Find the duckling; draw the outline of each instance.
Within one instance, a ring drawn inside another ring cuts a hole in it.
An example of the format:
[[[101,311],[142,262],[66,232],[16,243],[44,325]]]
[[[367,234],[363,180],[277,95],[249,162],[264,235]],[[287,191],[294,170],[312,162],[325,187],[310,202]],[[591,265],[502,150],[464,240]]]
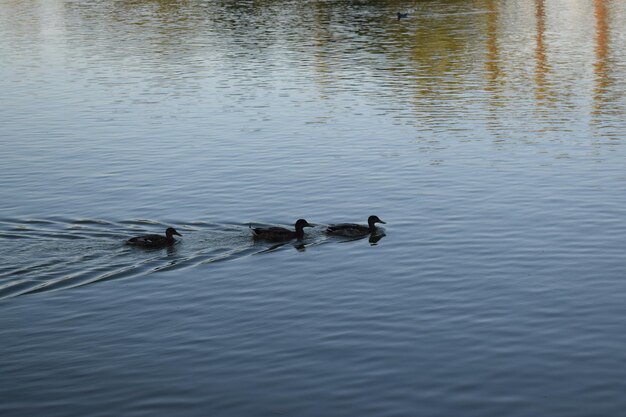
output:
[[[254,239],[260,239],[272,242],[278,242],[290,240],[294,238],[301,240],[304,236],[304,227],[314,227],[303,219],[298,219],[295,224],[295,231],[280,227],[256,228],[251,228]]]
[[[402,13],[398,12],[397,15],[397,20],[399,21],[404,18],[408,18],[408,13]]]
[[[166,229],[166,234],[165,236],[154,234],[146,235],[142,236],[134,237],[124,242],[129,245],[150,248],[158,248],[173,245],[176,241],[173,237],[173,235],[183,236],[174,229],[174,228],[170,227]]]
[[[369,234],[374,233],[377,231],[375,223],[387,224],[378,217],[374,215],[368,217],[368,226],[356,224],[352,224],[348,223],[340,224],[329,225],[326,231],[329,234],[338,236],[351,237],[363,236]]]

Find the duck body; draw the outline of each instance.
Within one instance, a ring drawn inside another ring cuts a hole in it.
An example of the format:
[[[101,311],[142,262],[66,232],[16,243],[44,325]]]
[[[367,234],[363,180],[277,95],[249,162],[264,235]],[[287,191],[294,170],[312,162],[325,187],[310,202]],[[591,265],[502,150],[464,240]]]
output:
[[[404,18],[408,18],[408,13],[402,13],[398,12],[397,15],[397,20],[399,21]]]
[[[347,223],[338,224],[330,225],[326,230],[328,234],[340,236],[350,237],[363,236],[372,233],[368,226],[357,224]]]
[[[314,227],[303,219],[299,219],[295,224],[295,231],[294,231],[281,227],[251,228],[254,239],[264,240],[272,242],[281,242],[293,239],[301,240],[304,236],[304,227]]]
[[[126,241],[126,245],[149,248],[158,248],[165,247],[173,245],[176,241],[173,236],[174,235],[183,236],[173,228],[168,228],[166,231],[166,235],[164,236],[156,234],[152,234],[134,237]]]
[[[375,224],[377,223],[381,223],[385,224],[385,222],[380,219],[376,216],[370,216],[368,219],[368,225],[355,224],[351,223],[346,223],[329,225],[326,230],[327,233],[332,235],[348,237],[353,237],[364,236],[369,234],[376,233],[377,230]]]

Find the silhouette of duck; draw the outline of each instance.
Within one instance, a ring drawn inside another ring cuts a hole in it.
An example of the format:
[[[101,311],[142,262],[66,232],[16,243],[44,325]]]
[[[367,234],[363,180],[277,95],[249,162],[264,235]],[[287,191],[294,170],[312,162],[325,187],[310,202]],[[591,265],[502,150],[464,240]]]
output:
[[[260,239],[272,242],[278,242],[290,240],[295,238],[299,240],[303,239],[304,235],[304,227],[314,227],[303,219],[298,219],[295,224],[295,231],[280,227],[255,228],[251,228],[254,239]]]
[[[399,21],[404,18],[408,18],[408,13],[402,13],[398,12],[397,15],[397,20]]]
[[[176,241],[173,236],[174,235],[183,236],[174,229],[175,228],[168,227],[165,236],[154,234],[145,235],[132,238],[126,241],[126,244],[134,246],[144,247],[149,248],[158,248],[173,245]]]
[[[348,223],[329,225],[325,231],[329,234],[338,236],[353,237],[362,236],[373,233],[377,231],[375,224],[378,223],[387,224],[377,216],[373,215],[368,218],[368,226]]]

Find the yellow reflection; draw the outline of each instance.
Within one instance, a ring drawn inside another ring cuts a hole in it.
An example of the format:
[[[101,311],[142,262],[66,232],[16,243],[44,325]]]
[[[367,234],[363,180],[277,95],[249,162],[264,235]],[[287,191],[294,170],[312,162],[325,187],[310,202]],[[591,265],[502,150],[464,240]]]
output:
[[[535,51],[535,58],[536,62],[535,73],[535,81],[537,85],[537,99],[540,100],[545,97],[546,73],[546,46],[544,42],[544,34],[546,30],[546,10],[544,0],[535,0],[535,16],[537,20],[537,34],[536,38],[537,42],[537,47]]]
[[[319,85],[320,99],[327,99],[328,95],[327,91],[332,87],[332,72],[333,70],[329,61],[329,55],[327,51],[329,46],[329,42],[332,36],[329,32],[328,25],[330,18],[327,8],[323,7],[324,4],[314,4],[315,10],[313,32],[314,46],[313,54],[315,74],[315,82]]]
[[[494,0],[488,0],[487,5],[488,14],[487,15],[487,33],[486,40],[487,56],[486,60],[487,88],[490,91],[494,91],[500,77],[499,53],[497,33],[498,18],[497,7],[500,1]]]
[[[498,26],[500,15],[501,2],[497,0],[486,0],[486,9],[488,12],[486,16],[486,44],[485,74],[486,84],[485,88],[490,94],[490,98],[488,102],[488,111],[487,115],[488,125],[497,137],[496,142],[501,142],[505,139],[497,133],[503,131],[500,127],[499,116],[503,102],[501,86],[503,77],[500,58],[500,50],[498,40]]]

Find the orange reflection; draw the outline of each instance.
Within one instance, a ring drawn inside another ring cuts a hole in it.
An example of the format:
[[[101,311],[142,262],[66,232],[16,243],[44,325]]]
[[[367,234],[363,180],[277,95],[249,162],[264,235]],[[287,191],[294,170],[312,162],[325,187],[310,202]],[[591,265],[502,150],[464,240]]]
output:
[[[536,89],[536,98],[539,102],[545,99],[548,92],[546,80],[546,75],[549,69],[546,58],[545,35],[545,0],[535,0],[536,32],[536,51],[535,55],[536,63],[535,77]]]
[[[609,74],[608,62],[609,58],[609,38],[608,9],[605,0],[594,0],[594,10],[596,25],[596,43],[595,47],[596,59],[594,70],[596,77],[596,82],[594,98],[595,106],[595,112],[600,112],[603,103],[603,99],[611,84]]]

